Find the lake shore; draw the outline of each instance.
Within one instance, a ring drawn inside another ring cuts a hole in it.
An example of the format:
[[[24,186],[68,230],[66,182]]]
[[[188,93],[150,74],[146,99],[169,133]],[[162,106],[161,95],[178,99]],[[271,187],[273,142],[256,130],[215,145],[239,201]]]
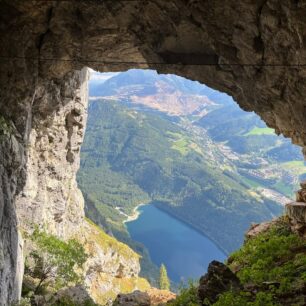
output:
[[[123,222],[124,224],[130,222],[137,220],[140,214],[139,210],[138,209],[142,206],[148,205],[150,203],[142,203],[133,208],[133,213],[132,215],[128,215],[126,219]]]
[[[159,267],[163,262],[166,265],[170,278],[174,281],[179,283],[182,279],[186,280],[190,278],[197,279],[206,271],[210,262],[215,259],[221,261],[225,260],[226,256],[214,242],[187,224],[151,204],[140,209],[140,214],[137,220],[126,224],[129,233],[132,239],[144,245],[147,249],[153,262]]]
[[[158,209],[169,215],[171,217],[181,222],[192,229],[196,231],[200,234],[204,236],[208,239],[212,241],[227,257],[231,252],[218,243],[218,241],[202,230],[196,226],[187,222],[186,221],[183,217],[179,215],[174,213],[171,210],[167,209],[161,205],[156,204],[159,202],[151,201],[153,202],[146,203],[142,203],[136,206],[133,210],[133,214],[131,215],[126,215],[126,219],[123,222],[123,224],[134,221],[138,219],[140,215],[139,208],[146,205],[152,205]]]
[[[219,249],[221,251],[227,256],[228,256],[234,251],[230,251],[226,249],[213,237],[205,232],[204,231],[193,224],[190,223],[186,221],[186,219],[179,215],[174,213],[174,212],[169,209],[167,209],[161,205],[158,205],[155,201],[155,204],[153,201],[152,205],[156,207],[158,209],[162,211],[170,216],[175,219],[181,222],[187,226],[196,231],[200,234],[213,242]]]

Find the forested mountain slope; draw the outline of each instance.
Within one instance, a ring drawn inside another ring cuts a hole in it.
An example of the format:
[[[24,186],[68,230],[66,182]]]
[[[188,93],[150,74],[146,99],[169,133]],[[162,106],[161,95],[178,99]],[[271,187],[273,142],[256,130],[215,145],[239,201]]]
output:
[[[91,97],[87,129],[81,155],[81,168],[78,175],[79,184],[86,198],[88,216],[143,255],[143,272],[145,276],[156,274],[156,269],[151,264],[146,250],[139,244],[131,241],[123,223],[128,215],[132,215],[137,204],[154,201],[155,205],[189,224],[211,238],[227,253],[232,251],[241,245],[244,233],[251,223],[270,219],[283,211],[283,204],[289,201],[297,184],[299,175],[304,175],[305,169],[301,153],[284,138],[276,136],[255,114],[242,111],[229,96],[213,90],[204,85],[171,75],[159,75],[153,71],[130,70],[126,72],[117,74],[102,82],[97,79],[91,83],[90,92]]]
[[[256,193],[252,194],[242,178],[237,173],[226,170],[231,167],[230,162],[223,160],[223,156],[216,150],[213,164],[210,156],[205,154],[207,147],[182,127],[155,114],[137,112],[117,103],[99,100],[91,103],[89,110],[91,115],[89,119],[82,155],[81,170],[79,174],[79,183],[89,200],[93,202],[102,215],[107,218],[107,223],[119,226],[127,215],[131,215],[135,206],[142,202],[159,201],[159,207],[168,211],[183,219],[216,241],[224,250],[229,251],[238,247],[242,240],[243,232],[252,222],[265,220],[280,212],[283,208],[278,204],[265,198]]]

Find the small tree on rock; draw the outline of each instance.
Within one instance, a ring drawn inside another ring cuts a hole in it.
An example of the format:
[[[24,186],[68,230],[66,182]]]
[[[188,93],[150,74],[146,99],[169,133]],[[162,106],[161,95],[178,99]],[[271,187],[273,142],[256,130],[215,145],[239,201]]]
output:
[[[168,277],[166,268],[164,264],[162,264],[160,268],[160,279],[159,283],[160,285],[160,289],[165,290],[170,290],[170,281]]]
[[[57,237],[38,230],[35,230],[33,234],[30,238],[33,243],[33,249],[26,258],[25,273],[26,274],[38,280],[34,293],[35,294],[39,293],[42,287],[52,284],[53,287],[58,288],[66,286],[70,283],[76,284],[82,282],[82,275],[76,271],[81,270],[87,258],[87,256],[83,247],[80,243],[73,239],[69,240],[66,242],[59,239]]]

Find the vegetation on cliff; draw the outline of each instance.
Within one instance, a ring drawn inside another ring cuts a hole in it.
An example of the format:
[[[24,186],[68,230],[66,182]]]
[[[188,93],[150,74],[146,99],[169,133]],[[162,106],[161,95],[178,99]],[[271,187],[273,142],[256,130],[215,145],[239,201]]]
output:
[[[85,249],[89,256],[87,263],[87,281],[88,289],[91,293],[91,295],[99,305],[109,305],[116,297],[120,293],[129,293],[135,290],[142,290],[144,291],[150,288],[150,285],[146,279],[139,277],[140,266],[139,262],[140,256],[125,244],[119,241],[114,237],[109,235],[100,227],[88,219],[87,218],[84,227],[84,235],[81,239]]]
[[[197,284],[191,281],[190,280],[188,287],[182,287],[179,292],[179,293],[176,298],[176,299],[167,304],[167,306],[198,306],[200,305],[200,301],[197,294],[198,290]]]
[[[90,219],[86,218],[86,222],[88,223],[89,227],[91,230],[89,234],[90,234],[90,240],[95,241],[103,250],[107,251],[112,250],[110,251],[114,252],[127,259],[135,258],[137,261],[140,257],[140,255],[139,255],[135,252],[127,245],[119,241],[115,238],[111,236],[106,233],[98,226],[93,222]],[[89,250],[90,252],[90,247]]]
[[[64,241],[53,235],[41,230],[35,229],[31,235],[26,235],[26,242],[27,248],[26,252],[24,278],[22,292],[22,297],[30,299],[35,305],[35,300],[39,297],[47,304],[52,304],[56,305],[59,303],[65,305],[64,300],[68,301],[68,297],[56,298],[57,291],[61,289],[76,286],[83,285],[84,281],[84,275],[83,273],[84,265],[88,257],[82,244],[74,239]],[[90,299],[86,302],[89,306]]]
[[[135,290],[147,290],[151,288],[147,280],[138,276],[140,269],[139,261],[140,256],[126,245],[107,234],[99,227],[88,219],[81,224],[78,233],[71,233],[72,239],[64,241],[53,235],[37,229],[30,235],[25,233],[25,252],[26,256],[25,273],[23,284],[23,296],[22,305],[34,305],[89,306],[96,305],[93,300],[100,305],[109,305],[116,297],[118,293],[129,293]]]

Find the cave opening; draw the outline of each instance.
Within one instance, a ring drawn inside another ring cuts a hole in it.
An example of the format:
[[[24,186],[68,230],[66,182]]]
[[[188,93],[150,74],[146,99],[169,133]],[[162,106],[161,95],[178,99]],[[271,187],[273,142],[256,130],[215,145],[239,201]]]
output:
[[[243,111],[230,96],[199,83],[173,74],[159,74],[153,70],[130,69],[124,72],[99,73],[92,70],[89,82],[88,122],[82,147],[80,168],[77,179],[84,196],[86,216],[106,231],[142,255],[141,274],[153,284],[158,285],[158,267],[165,263],[175,290],[181,281],[199,277],[207,268],[209,262],[214,259],[223,261],[225,256],[241,246],[246,231],[251,224],[269,220],[282,214],[286,203],[291,202],[299,181],[305,178],[305,165],[299,148],[283,137],[276,135],[256,114]]]
[[[122,71],[131,68],[152,68],[164,73],[175,73],[203,83],[232,95],[243,109],[256,112],[278,134],[282,134],[304,149],[306,144],[305,109],[305,6],[299,1],[225,1],[136,1],[21,1],[3,0],[1,4],[1,58],[0,73],[1,105],[0,128],[1,135],[0,150],[0,218],[0,305],[8,305],[19,299],[23,273],[23,240],[19,230],[25,231],[34,224],[46,226],[49,233],[64,239],[77,232],[82,237],[80,226],[84,220],[82,197],[75,180],[86,115],[85,109],[86,83],[86,72],[81,68],[88,66],[101,71]],[[304,231],[306,221],[303,212],[306,200],[303,189],[297,196],[298,203],[293,203],[288,209],[298,231]],[[119,264],[112,273],[117,276],[128,275],[132,277],[137,274],[136,264],[129,275]],[[287,168],[301,167],[300,163],[290,163]],[[184,152],[184,142],[180,142],[178,152]],[[254,137],[263,130],[254,129],[252,133]],[[90,275],[97,285],[98,279]],[[96,266],[92,263],[90,267],[94,270]]]

